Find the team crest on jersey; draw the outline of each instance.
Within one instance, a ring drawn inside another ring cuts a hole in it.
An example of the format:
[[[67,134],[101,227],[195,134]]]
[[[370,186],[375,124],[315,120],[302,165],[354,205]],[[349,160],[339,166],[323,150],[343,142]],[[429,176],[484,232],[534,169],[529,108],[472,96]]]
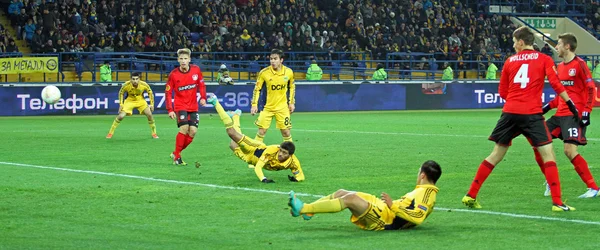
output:
[[[286,75],[283,79],[286,81],[289,79]]]
[[[194,81],[198,80],[198,76],[199,75],[195,74],[192,76],[192,78]]]
[[[572,69],[574,68],[570,69],[569,70],[569,76],[575,76],[576,74],[576,69]]]

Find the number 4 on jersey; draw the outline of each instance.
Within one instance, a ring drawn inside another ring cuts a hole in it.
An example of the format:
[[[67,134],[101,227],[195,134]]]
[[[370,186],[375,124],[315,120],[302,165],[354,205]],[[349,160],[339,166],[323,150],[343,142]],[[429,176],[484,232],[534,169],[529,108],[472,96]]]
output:
[[[522,64],[517,73],[515,76],[514,81],[515,84],[520,84],[522,89],[526,88],[526,87],[530,80],[528,77],[528,64]]]

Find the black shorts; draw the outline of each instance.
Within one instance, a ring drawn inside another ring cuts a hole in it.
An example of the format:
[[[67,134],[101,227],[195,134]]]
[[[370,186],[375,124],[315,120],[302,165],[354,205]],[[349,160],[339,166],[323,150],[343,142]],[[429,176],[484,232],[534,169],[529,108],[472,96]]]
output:
[[[523,134],[529,141],[532,146],[537,147],[549,144],[553,141],[543,116],[540,114],[534,114],[526,115],[506,113],[502,113],[502,114],[488,140],[490,140],[502,145],[510,146],[512,139],[521,134]]]
[[[199,121],[199,116],[198,112],[177,111],[176,111],[177,119],[177,126],[180,127],[184,125],[195,126],[193,127],[198,127]]]
[[[579,125],[579,120],[572,116],[563,116],[559,117],[553,116],[546,121],[549,130],[553,138],[558,138],[562,140],[566,143],[570,143],[578,145],[587,145],[587,140],[585,136],[586,132],[586,128]]]

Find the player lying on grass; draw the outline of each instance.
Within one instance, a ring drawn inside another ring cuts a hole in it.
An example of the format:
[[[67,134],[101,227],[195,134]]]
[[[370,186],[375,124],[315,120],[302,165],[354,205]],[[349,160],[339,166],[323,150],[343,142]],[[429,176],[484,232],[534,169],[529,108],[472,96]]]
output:
[[[286,141],[278,145],[271,145],[267,146],[261,142],[250,138],[242,134],[240,127],[240,120],[241,110],[231,111],[226,112],[220,104],[216,96],[213,95],[206,101],[214,106],[219,116],[226,128],[227,133],[232,140],[230,144],[230,148],[236,156],[247,163],[255,166],[254,170],[259,180],[264,183],[273,183],[273,179],[268,179],[263,173],[263,169],[275,171],[290,169],[293,175],[288,175],[288,179],[293,182],[303,181],[305,178],[299,161],[294,154],[295,150],[295,145],[291,141]]]
[[[440,165],[434,161],[430,160],[422,164],[417,179],[417,185],[414,190],[406,194],[398,200],[392,200],[390,196],[386,193],[382,193],[380,199],[373,195],[365,193],[345,190],[341,189],[314,202],[309,204],[305,204],[291,191],[288,205],[291,207],[291,214],[295,217],[302,215],[305,220],[310,220],[315,213],[334,213],[339,212],[347,208],[351,211],[352,215],[350,219],[352,223],[365,230],[389,230],[406,229],[419,225],[432,213],[436,198],[437,193],[439,189],[435,185],[442,173]]]

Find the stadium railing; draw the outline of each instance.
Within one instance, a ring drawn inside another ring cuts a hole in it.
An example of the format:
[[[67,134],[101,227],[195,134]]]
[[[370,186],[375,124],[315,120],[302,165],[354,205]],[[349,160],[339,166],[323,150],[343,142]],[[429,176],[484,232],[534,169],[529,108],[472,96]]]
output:
[[[588,5],[580,1],[573,1],[559,0],[545,1],[541,5],[539,0],[522,0],[518,1],[498,0],[479,1],[471,0],[466,1],[467,6],[476,4],[478,11],[486,12],[490,11],[490,6],[497,6],[495,13],[510,15],[544,16],[549,17],[549,16],[564,17],[567,15],[572,16],[585,16],[588,11]]]
[[[441,80],[444,62],[448,64],[453,70],[455,79],[485,79],[488,65],[487,56],[482,60],[477,60],[479,54],[471,53],[465,53],[461,61],[444,59],[444,55],[440,53],[388,53],[383,60],[376,60],[368,59],[366,52],[348,52],[330,53],[308,52],[289,52],[284,64],[292,68],[300,81],[310,65],[311,60],[316,60],[324,73],[323,81],[329,80],[365,80],[370,79],[378,64],[383,64],[390,80]],[[132,72],[141,72],[143,80],[151,82],[166,82],[169,72],[178,65],[175,53],[94,53],[90,52],[76,53],[34,54],[24,55],[20,53],[5,53],[0,58],[15,57],[57,56],[59,63],[59,68],[56,77],[48,77],[45,73],[42,78],[36,82],[100,82],[100,66],[106,62],[110,62],[113,72],[113,82],[126,81]],[[200,66],[207,81],[215,81],[221,64],[225,64],[236,82],[245,81],[252,82],[260,70],[269,65],[269,52],[249,53],[192,53],[192,63]],[[495,64],[498,68],[498,78],[505,60],[510,54],[493,53],[489,55],[489,61]],[[581,55],[584,59],[593,62],[600,59],[600,55]],[[8,80],[8,77],[0,77],[0,82],[24,82],[19,74],[18,81]],[[76,74],[75,79],[66,79],[66,74]]]

